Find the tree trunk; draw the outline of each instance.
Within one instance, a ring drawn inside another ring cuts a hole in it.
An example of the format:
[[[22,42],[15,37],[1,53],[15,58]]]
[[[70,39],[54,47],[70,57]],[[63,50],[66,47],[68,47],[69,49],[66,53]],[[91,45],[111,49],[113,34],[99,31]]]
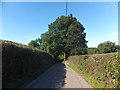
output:
[[[66,59],[66,53],[64,53],[64,62]]]
[[[64,61],[68,60],[67,59],[67,53],[64,53]]]

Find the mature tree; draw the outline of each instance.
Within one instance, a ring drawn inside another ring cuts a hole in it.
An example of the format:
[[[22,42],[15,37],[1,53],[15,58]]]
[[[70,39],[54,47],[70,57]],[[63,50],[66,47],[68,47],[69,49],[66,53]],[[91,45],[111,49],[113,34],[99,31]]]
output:
[[[108,41],[102,43],[100,43],[97,48],[98,48],[100,54],[101,53],[107,53],[116,52],[117,50],[116,44],[112,42]]]
[[[86,54],[87,52],[87,44],[86,46],[87,41],[85,40],[86,34],[84,31],[85,29],[81,23],[74,17],[73,17],[71,13],[69,16],[63,16],[59,17],[52,23],[48,26],[49,28],[48,32],[47,32],[43,34],[42,34],[41,38],[41,42],[40,47],[44,50],[48,52],[56,57],[57,57],[62,54],[64,54],[65,59],[66,58],[70,55],[81,54]]]

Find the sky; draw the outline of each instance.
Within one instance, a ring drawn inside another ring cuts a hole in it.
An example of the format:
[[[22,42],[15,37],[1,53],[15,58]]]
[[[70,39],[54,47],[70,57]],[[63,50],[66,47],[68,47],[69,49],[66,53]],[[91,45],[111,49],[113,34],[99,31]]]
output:
[[[2,2],[2,33],[1,31],[2,35],[1,34],[0,39],[3,39],[12,41],[20,43],[27,45],[31,40],[34,40],[40,37],[42,33],[44,33],[48,31],[48,25],[56,20],[56,18],[61,16],[64,15],[65,15],[65,8],[66,3],[64,2]],[[73,16],[77,18],[77,20],[81,22],[81,24],[85,27],[86,37],[88,47],[97,47],[98,45],[99,44],[106,41],[111,41],[116,43],[117,45],[118,43],[118,3],[116,2],[69,2],[68,5],[68,14],[73,14]]]

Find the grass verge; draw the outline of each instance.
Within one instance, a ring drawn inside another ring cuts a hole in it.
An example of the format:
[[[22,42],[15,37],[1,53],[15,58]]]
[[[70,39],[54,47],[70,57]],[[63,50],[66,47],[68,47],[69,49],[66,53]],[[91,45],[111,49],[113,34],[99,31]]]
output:
[[[86,73],[85,72],[80,70],[73,65],[72,64],[68,64],[69,67],[75,71],[81,76],[94,88],[105,88],[104,85],[101,84],[97,81],[91,76]]]

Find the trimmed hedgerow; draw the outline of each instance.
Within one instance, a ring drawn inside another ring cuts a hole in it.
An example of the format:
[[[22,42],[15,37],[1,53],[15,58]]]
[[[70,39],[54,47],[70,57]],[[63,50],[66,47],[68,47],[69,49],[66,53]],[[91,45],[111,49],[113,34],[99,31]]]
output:
[[[28,46],[16,43],[13,42],[0,40],[0,41],[2,45],[2,82],[3,88],[14,88],[19,87],[28,81],[34,78],[34,77],[38,75],[44,71],[48,68],[55,63],[54,58],[50,55],[44,52],[37,49],[28,47]]]

